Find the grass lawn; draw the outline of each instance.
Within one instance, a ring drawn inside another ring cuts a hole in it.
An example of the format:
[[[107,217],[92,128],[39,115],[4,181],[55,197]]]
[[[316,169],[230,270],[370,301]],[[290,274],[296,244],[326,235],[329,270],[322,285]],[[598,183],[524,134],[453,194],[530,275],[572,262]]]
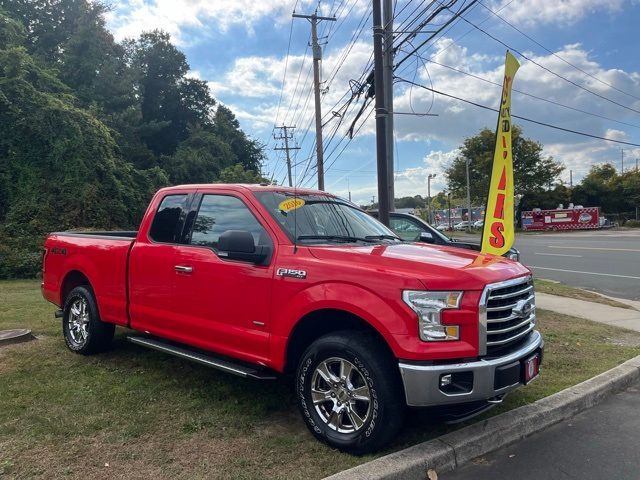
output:
[[[590,291],[566,285],[559,282],[541,279],[535,279],[535,286],[536,292],[540,292],[560,296],[573,298],[607,305],[620,308],[633,309],[633,307],[629,305],[606,297]]]
[[[37,281],[0,282],[0,329],[30,327],[39,340],[0,348],[0,477],[13,478],[232,478],[236,479],[295,478],[319,478],[367,461],[374,456],[355,457],[340,453],[315,441],[305,428],[295,406],[293,392],[288,379],[266,382],[246,380],[127,343],[120,330],[110,352],[92,357],[84,357],[69,352],[64,345],[59,321],[52,318],[55,307],[42,300]],[[608,369],[640,353],[640,334],[634,333],[547,312],[540,312],[539,321],[547,347],[541,378],[511,395],[494,413],[525,404],[558,391]],[[410,413],[406,427],[390,450],[395,450],[436,436],[454,428],[437,423],[424,410]]]

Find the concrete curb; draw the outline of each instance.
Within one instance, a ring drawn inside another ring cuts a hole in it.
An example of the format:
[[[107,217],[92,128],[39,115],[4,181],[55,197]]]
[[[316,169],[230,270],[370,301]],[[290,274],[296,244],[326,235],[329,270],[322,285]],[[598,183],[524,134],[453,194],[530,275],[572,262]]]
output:
[[[451,471],[472,459],[510,444],[568,418],[599,403],[609,396],[626,388],[633,383],[640,381],[640,355],[612,369],[586,381],[528,405],[504,413],[434,439],[385,456],[328,477],[327,480],[425,480],[429,468],[440,472]]]

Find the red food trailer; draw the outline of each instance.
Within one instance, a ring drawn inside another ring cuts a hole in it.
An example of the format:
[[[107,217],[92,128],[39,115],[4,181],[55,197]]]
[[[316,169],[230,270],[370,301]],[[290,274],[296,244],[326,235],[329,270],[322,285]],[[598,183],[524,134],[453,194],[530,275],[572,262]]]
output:
[[[600,228],[600,220],[599,207],[581,207],[577,208],[544,210],[538,209],[522,212],[522,229],[534,231],[553,230],[570,230],[593,229]]]

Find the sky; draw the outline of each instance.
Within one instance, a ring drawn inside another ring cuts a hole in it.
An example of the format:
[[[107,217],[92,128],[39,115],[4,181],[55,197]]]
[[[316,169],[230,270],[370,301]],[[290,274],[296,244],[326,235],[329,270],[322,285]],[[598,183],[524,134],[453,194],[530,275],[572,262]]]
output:
[[[495,129],[497,113],[409,84],[405,80],[496,109],[500,99],[505,53],[508,45],[522,64],[515,78],[511,113],[568,129],[640,145],[640,41],[637,28],[640,23],[640,0],[480,0],[462,15],[417,51],[419,56],[407,54],[431,35],[423,32],[399,46],[395,59],[396,65],[394,88],[395,184],[396,196],[427,195],[427,176],[432,173],[431,194],[446,189],[445,168],[456,156],[463,141],[486,127]],[[245,132],[267,146],[263,173],[279,183],[286,183],[286,164],[281,140],[274,140],[274,126],[294,126],[292,143],[301,148],[292,151],[294,184],[316,188],[314,106],[312,91],[310,24],[306,19],[292,19],[291,12],[336,16],[336,22],[322,21],[318,28],[322,44],[322,102],[326,190],[367,205],[377,193],[375,123],[370,104],[355,123],[356,135],[351,140],[346,133],[364,102],[362,96],[352,98],[352,92],[371,69],[372,39],[371,0],[129,0],[113,2],[106,21],[118,41],[154,29],[164,29],[186,55],[191,68],[190,76],[207,81],[217,101],[232,108]],[[640,149],[516,120],[523,128],[524,136],[543,143],[544,153],[566,165],[561,180],[578,182],[593,164],[607,162],[634,168]],[[397,42],[444,1],[394,0]],[[446,9],[420,32],[438,30],[453,14]],[[453,13],[468,5],[470,0],[460,0],[451,7]],[[406,115],[401,113],[427,113],[431,115]]]

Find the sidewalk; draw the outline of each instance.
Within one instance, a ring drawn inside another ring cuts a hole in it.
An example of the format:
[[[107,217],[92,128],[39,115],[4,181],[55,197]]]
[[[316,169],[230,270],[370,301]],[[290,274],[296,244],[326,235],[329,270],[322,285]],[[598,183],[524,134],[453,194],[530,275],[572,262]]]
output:
[[[597,303],[590,302],[571,298],[540,293],[536,293],[536,307],[597,322],[640,332],[640,311],[632,309],[619,308]]]
[[[637,384],[612,397],[603,403],[512,445],[482,456],[455,471],[441,475],[441,480],[484,480],[518,478],[520,480],[563,479],[599,480],[603,479],[634,480],[639,479],[640,461],[637,454],[640,437],[640,416],[636,414],[640,408],[640,391]]]

